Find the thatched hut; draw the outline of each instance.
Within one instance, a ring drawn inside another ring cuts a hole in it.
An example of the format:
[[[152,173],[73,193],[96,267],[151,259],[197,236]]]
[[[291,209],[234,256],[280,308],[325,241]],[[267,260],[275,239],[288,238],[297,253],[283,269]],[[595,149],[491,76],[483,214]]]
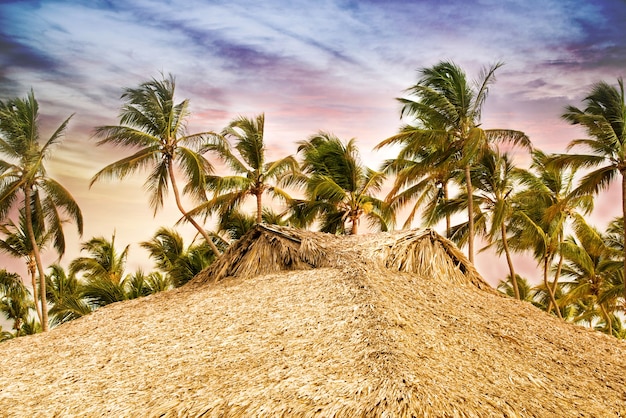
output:
[[[342,237],[275,227],[258,227],[226,252],[219,261],[183,288],[110,306],[45,333],[0,344],[0,416],[265,417],[626,417],[626,347],[619,340],[557,320],[526,303],[500,296],[487,285],[462,254],[449,241],[430,231],[375,234],[357,237]]]

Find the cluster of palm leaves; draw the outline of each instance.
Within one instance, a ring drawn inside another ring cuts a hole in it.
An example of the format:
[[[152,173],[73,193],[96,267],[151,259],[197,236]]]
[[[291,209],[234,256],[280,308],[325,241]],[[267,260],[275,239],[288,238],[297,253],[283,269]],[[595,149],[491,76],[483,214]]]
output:
[[[236,118],[220,132],[187,133],[188,100],[175,102],[175,79],[171,75],[123,90],[119,124],[95,128],[98,145],[122,146],[133,153],[104,167],[93,176],[91,184],[106,179],[122,179],[141,170],[148,173],[145,185],[153,212],[162,208],[170,191],[183,221],[192,224],[198,235],[188,247],[174,228],[160,228],[151,240],[141,243],[155,263],[154,273],[124,271],[129,247],[115,248],[115,234],[110,240],[99,237],[84,242],[81,250],[89,254],[71,261],[67,272],[56,263],[45,272],[40,254],[50,243],[61,258],[65,250],[63,224],[70,221],[82,232],[82,214],[71,194],[46,173],[44,164],[66,128],[69,118],[41,145],[37,126],[38,105],[33,95],[0,103],[0,187],[1,251],[26,260],[33,293],[8,284],[0,289],[2,312],[16,323],[18,333],[72,320],[109,303],[139,297],[185,284],[256,223],[265,222],[341,234],[356,234],[363,220],[371,231],[394,228],[397,214],[406,213],[404,228],[444,224],[446,236],[468,249],[468,258],[473,261],[475,238],[483,240],[487,248],[505,256],[510,273],[500,288],[518,299],[527,299],[558,316],[622,336],[620,317],[626,301],[623,280],[625,270],[623,221],[617,219],[605,235],[587,224],[583,217],[594,209],[592,196],[608,186],[617,175],[626,173],[625,150],[626,115],[622,80],[618,89],[603,82],[594,86],[582,110],[569,106],[563,118],[586,128],[591,139],[573,141],[570,147],[586,147],[591,153],[548,155],[534,148],[523,131],[482,128],[481,111],[500,63],[487,68],[475,84],[468,81],[462,69],[448,61],[421,70],[419,81],[407,90],[407,97],[400,99],[405,126],[395,135],[380,142],[376,148],[395,146],[399,153],[376,170],[362,165],[355,140],[344,141],[323,130],[298,143],[297,155],[270,160],[264,140],[265,115]],[[514,272],[513,253],[531,252],[544,273],[542,283],[534,288]],[[514,166],[513,146],[533,157],[528,170]],[[215,173],[217,160],[231,170],[225,175]],[[580,169],[589,169],[577,185],[574,180]],[[21,298],[25,309],[7,307]],[[379,197],[389,177],[390,189],[385,197]],[[4,270],[7,283],[16,278]],[[216,220],[213,231],[205,223]],[[10,220],[16,212],[19,221]]]

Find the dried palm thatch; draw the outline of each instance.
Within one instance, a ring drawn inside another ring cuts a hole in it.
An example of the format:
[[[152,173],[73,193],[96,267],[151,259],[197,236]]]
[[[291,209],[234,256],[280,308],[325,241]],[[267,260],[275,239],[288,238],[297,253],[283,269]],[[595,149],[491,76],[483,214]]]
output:
[[[431,253],[440,262],[448,261],[459,271],[473,274],[461,257],[445,261],[444,253],[455,254],[432,233],[373,234],[368,236],[338,238],[328,235],[278,229],[257,235],[259,241],[281,235],[309,239],[324,260],[324,266],[300,259],[305,270],[282,270],[291,263],[253,277],[254,267],[232,267],[247,259],[243,248],[219,281],[203,276],[182,288],[141,299],[115,304],[46,333],[0,344],[0,416],[283,417],[618,417],[626,415],[626,346],[613,338],[559,321],[526,303],[512,300],[478,288],[480,276],[463,281],[461,276],[443,277],[440,272],[459,273],[455,270],[420,267],[418,254],[404,254],[432,243]],[[282,254],[284,247],[269,247]],[[296,246],[286,252],[297,255]]]
[[[247,234],[228,248],[224,255],[206,270],[193,279],[197,283],[202,283],[210,281],[218,281],[231,276],[248,278],[280,271],[291,270],[303,270],[327,265],[327,257],[323,247],[310,237],[313,233],[284,227],[258,224]]]
[[[383,252],[382,256],[385,267],[401,271],[414,273],[420,276],[433,276],[447,279],[459,284],[469,282],[481,289],[497,293],[480,275],[462,252],[452,242],[433,231],[428,229],[422,232],[416,231],[409,231],[401,235],[394,237],[390,244],[380,247]]]

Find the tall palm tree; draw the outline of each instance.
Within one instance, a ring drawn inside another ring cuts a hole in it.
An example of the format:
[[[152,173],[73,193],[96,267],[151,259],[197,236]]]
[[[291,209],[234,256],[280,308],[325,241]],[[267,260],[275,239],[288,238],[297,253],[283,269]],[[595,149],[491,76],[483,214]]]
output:
[[[585,139],[574,139],[568,146],[568,150],[577,147],[586,148],[588,154],[569,154],[561,155],[558,161],[563,164],[579,167],[592,168],[591,172],[582,177],[576,190],[576,194],[596,194],[607,187],[617,176],[621,174],[622,216],[626,218],[626,102],[623,79],[618,78],[618,88],[605,82],[600,82],[593,85],[590,92],[584,100],[586,106],[583,110],[573,106],[567,106],[566,111],[561,117],[573,125],[579,125],[585,129],[589,138]],[[626,277],[626,248],[623,269]],[[626,242],[626,225],[621,232]],[[626,286],[623,293],[626,305]]]
[[[136,150],[134,154],[110,164],[95,174],[91,181],[91,185],[102,178],[115,178],[122,179],[138,170],[152,168],[145,185],[150,194],[150,205],[156,213],[162,207],[170,185],[178,208],[186,221],[190,222],[203,237],[217,256],[220,252],[204,229],[184,208],[181,198],[182,194],[187,194],[199,201],[205,200],[205,190],[207,183],[207,175],[214,170],[210,162],[199,153],[207,137],[215,136],[214,132],[206,132],[187,134],[185,120],[189,114],[188,99],[176,104],[174,99],[175,87],[175,78],[170,74],[168,78],[161,80],[153,79],[143,83],[137,88],[126,88],[121,97],[125,101],[120,114],[120,125],[97,127],[95,135],[100,138],[97,145],[110,144]],[[180,169],[187,182],[181,193],[178,184],[176,168]]]
[[[416,84],[407,90],[412,97],[399,100],[403,105],[401,116],[423,122],[412,133],[416,138],[421,137],[421,141],[448,145],[444,147],[436,146],[443,152],[435,158],[441,163],[450,160],[465,173],[465,187],[468,199],[467,205],[468,219],[468,258],[472,263],[474,259],[474,207],[471,177],[471,168],[484,151],[488,149],[491,143],[505,141],[531,148],[530,141],[523,132],[505,129],[483,129],[480,122],[483,105],[488,95],[489,87],[495,80],[495,71],[504,64],[498,63],[485,69],[475,84],[468,82],[465,72],[454,63],[443,61],[430,68],[424,68],[420,70],[421,77]]]
[[[513,192],[517,185],[516,176],[519,171],[513,164],[508,154],[500,152],[497,147],[485,153],[472,170],[472,182],[476,191],[474,198],[477,204],[475,223],[480,223],[479,231],[484,234],[490,245],[497,245],[499,255],[503,251],[506,259],[515,299],[521,298],[511,252],[508,236],[508,223],[516,209],[516,205]],[[468,201],[467,196],[462,195],[456,201],[463,206]],[[454,210],[456,205],[454,200],[448,205]],[[457,228],[461,231],[468,231],[464,228]]]
[[[325,232],[344,233],[349,225],[351,234],[357,234],[361,217],[367,219],[371,227],[375,226],[385,231],[394,220],[390,205],[374,196],[381,190],[385,175],[362,165],[354,138],[346,144],[332,134],[320,132],[299,144],[298,152],[303,154],[302,168],[304,175],[297,177],[297,181],[305,183],[306,199],[292,202],[294,213],[293,221],[305,226],[309,225],[317,219],[321,220],[321,230]]]
[[[8,319],[13,321],[13,328],[15,332],[15,336],[19,337],[21,332],[22,326],[27,320],[33,303],[30,299],[30,294],[24,285],[20,276],[14,273],[10,273],[3,269],[0,272],[0,312]]]
[[[44,230],[52,234],[54,246],[59,255],[63,255],[65,248],[65,242],[62,225],[65,215],[75,222],[79,233],[82,234],[83,222],[81,211],[71,194],[59,182],[48,176],[44,163],[50,156],[54,145],[59,143],[71,117],[66,119],[44,143],[40,143],[38,120],[38,104],[32,90],[26,99],[17,98],[6,101],[0,101],[0,159],[0,173],[0,219],[5,219],[9,211],[17,201],[21,202],[20,206],[24,211],[26,231],[30,241],[39,275],[39,292],[42,315],[42,331],[48,331],[48,315],[46,299],[45,274],[33,225],[37,222],[41,225],[45,225]]]
[[[256,222],[261,224],[263,209],[263,195],[268,194],[286,201],[290,199],[289,195],[282,189],[278,185],[282,176],[288,172],[298,171],[298,163],[292,155],[278,160],[266,162],[266,147],[264,139],[264,114],[260,114],[255,119],[247,118],[242,116],[235,119],[224,129],[220,137],[213,137],[212,143],[204,147],[202,151],[212,151],[232,169],[235,174],[231,176],[218,177],[212,182],[215,195],[213,199],[202,204],[191,212],[192,214],[218,212],[222,215],[239,207],[246,197],[251,196],[255,198],[256,204]]]

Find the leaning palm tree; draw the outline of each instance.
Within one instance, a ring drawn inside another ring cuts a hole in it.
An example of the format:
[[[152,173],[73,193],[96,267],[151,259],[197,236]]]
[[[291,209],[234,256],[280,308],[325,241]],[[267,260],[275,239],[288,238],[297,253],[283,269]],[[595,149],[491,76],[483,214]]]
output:
[[[82,235],[83,221],[81,211],[71,194],[59,182],[48,176],[44,163],[50,156],[54,145],[58,144],[71,117],[65,120],[43,145],[40,141],[38,125],[38,104],[32,91],[25,100],[17,98],[6,101],[0,101],[0,159],[0,175],[0,219],[5,219],[9,211],[16,202],[20,202],[19,206],[24,212],[26,231],[30,242],[39,275],[39,292],[42,315],[42,331],[48,331],[48,315],[46,299],[45,274],[33,225],[37,224],[42,225],[42,230],[54,235],[53,244],[59,255],[63,255],[65,248],[65,241],[62,225],[65,215],[76,223],[78,232]]]
[[[204,229],[185,209],[182,203],[182,194],[186,194],[200,201],[205,200],[205,190],[207,183],[207,175],[214,170],[210,162],[199,153],[207,137],[215,136],[213,132],[186,134],[185,118],[189,115],[188,99],[176,104],[174,100],[175,84],[174,77],[170,73],[169,78],[162,80],[153,79],[143,83],[137,88],[126,88],[121,98],[126,101],[120,113],[120,125],[97,127],[95,135],[100,138],[98,145],[110,144],[137,150],[134,154],[110,164],[95,174],[91,181],[91,185],[102,178],[113,178],[122,179],[138,170],[152,168],[145,185],[150,194],[150,205],[156,213],[162,207],[170,185],[178,208],[186,221],[190,222],[203,237],[217,256],[220,252]],[[187,182],[181,193],[175,168],[179,168]]]
[[[467,209],[468,217],[468,257],[472,263],[474,259],[474,207],[471,177],[471,168],[492,142],[506,141],[530,148],[530,140],[523,132],[505,129],[483,129],[480,122],[483,104],[487,98],[489,87],[495,80],[495,72],[503,63],[498,63],[484,70],[476,84],[468,82],[465,72],[454,63],[443,61],[432,67],[420,70],[421,76],[417,83],[407,90],[412,97],[399,100],[403,105],[401,116],[413,118],[417,127],[410,133],[415,139],[425,143],[434,143],[441,153],[430,158],[435,166],[449,161],[465,172],[465,181],[464,185],[468,199]]]
[[[300,143],[298,151],[303,153],[302,169],[304,174],[296,177],[295,181],[305,185],[306,199],[292,201],[293,222],[305,227],[317,220],[321,220],[321,230],[325,232],[344,233],[348,231],[356,235],[361,218],[367,219],[371,227],[377,227],[382,230],[387,230],[394,220],[393,212],[388,204],[374,196],[381,190],[385,175],[362,165],[354,138],[345,144],[333,134],[321,132]]]
[[[262,223],[263,197],[266,193],[287,202],[291,197],[282,189],[278,185],[283,174],[299,170],[295,157],[289,156],[273,161],[266,161],[266,146],[264,138],[264,114],[260,114],[254,119],[243,117],[239,117],[234,120],[225,128],[220,136],[215,136],[209,145],[204,147],[202,151],[210,151],[216,153],[219,158],[234,171],[234,175],[213,178],[211,183],[215,197],[194,209],[190,214],[218,212],[222,215],[238,208],[248,196],[254,197],[256,205],[256,223]]]
[[[586,106],[583,110],[573,106],[567,106],[566,111],[561,117],[574,125],[579,125],[585,129],[589,138],[585,139],[574,139],[568,146],[568,150],[577,147],[588,149],[588,154],[565,154],[560,156],[558,162],[576,167],[595,168],[582,178],[576,190],[576,194],[596,194],[607,187],[617,176],[621,174],[622,192],[621,200],[622,206],[622,216],[626,218],[626,99],[623,79],[618,78],[618,88],[602,81],[594,85],[589,94],[584,100]],[[623,269],[626,277],[626,248]],[[621,232],[626,242],[626,225]],[[626,301],[626,286],[623,293]]]

